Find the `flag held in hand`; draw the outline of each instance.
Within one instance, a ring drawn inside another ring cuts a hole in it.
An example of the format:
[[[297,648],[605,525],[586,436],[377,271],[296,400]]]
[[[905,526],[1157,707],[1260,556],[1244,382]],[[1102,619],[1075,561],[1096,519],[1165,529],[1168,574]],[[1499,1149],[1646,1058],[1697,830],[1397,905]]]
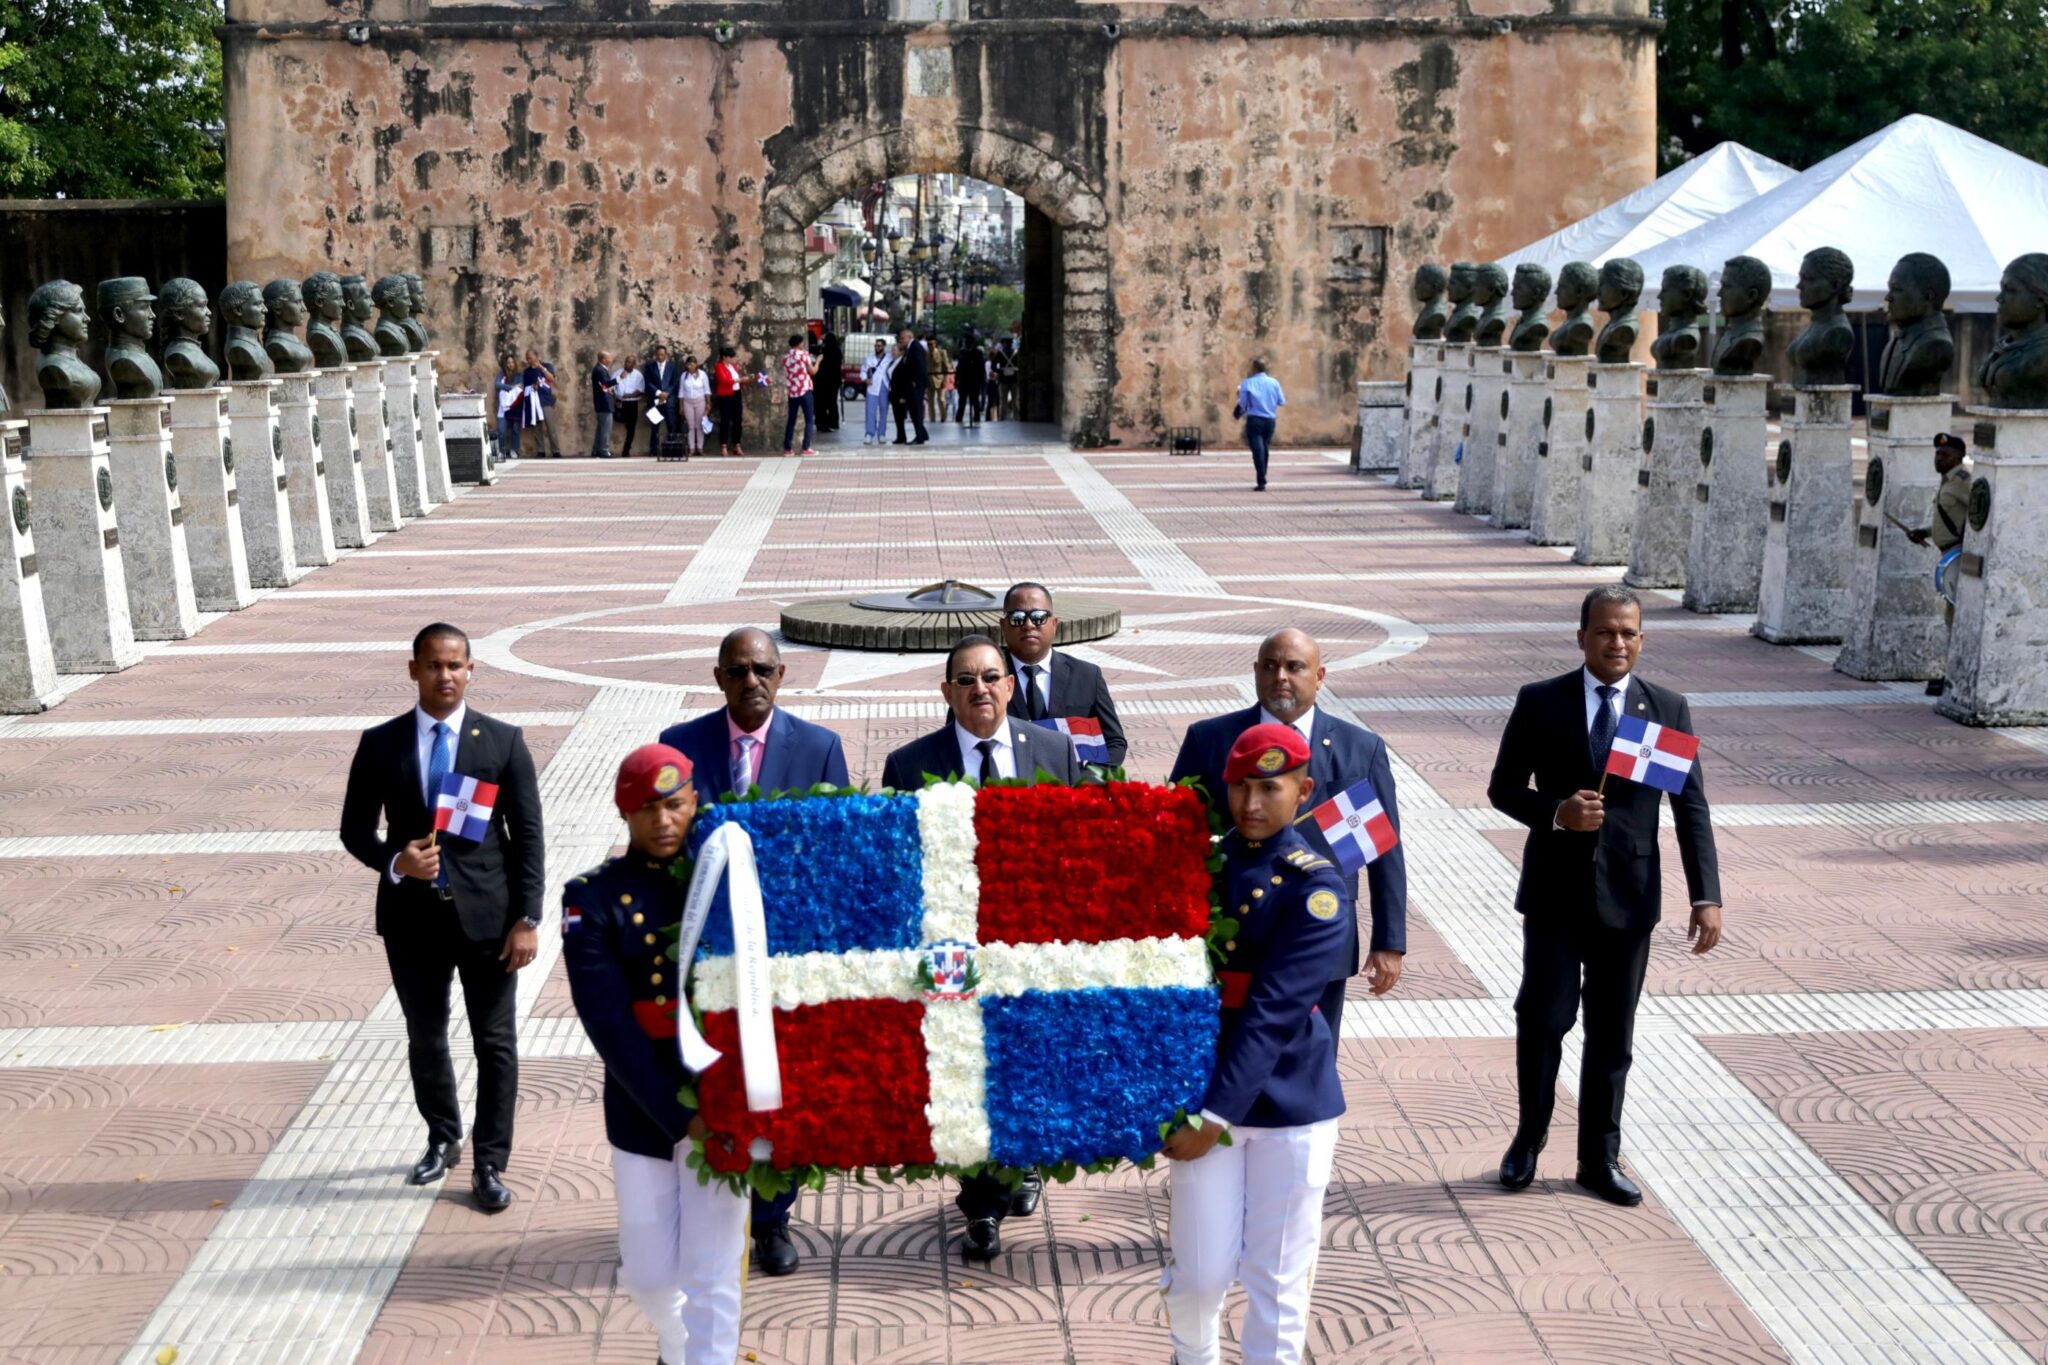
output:
[[[1072,718],[1041,718],[1032,723],[1067,736],[1074,747],[1079,762],[1106,765],[1109,761],[1108,747],[1103,735],[1100,720],[1076,717]]]
[[[451,772],[442,777],[435,804],[434,827],[437,831],[474,842],[481,842],[487,834],[499,786]]]
[[[1362,780],[1314,809],[1310,816],[1321,830],[1338,864],[1348,874],[1355,873],[1395,847],[1399,837],[1368,779]]]
[[[1693,735],[1637,717],[1624,717],[1619,720],[1609,753],[1604,774],[1652,786],[1674,794],[1682,792],[1701,743]]]

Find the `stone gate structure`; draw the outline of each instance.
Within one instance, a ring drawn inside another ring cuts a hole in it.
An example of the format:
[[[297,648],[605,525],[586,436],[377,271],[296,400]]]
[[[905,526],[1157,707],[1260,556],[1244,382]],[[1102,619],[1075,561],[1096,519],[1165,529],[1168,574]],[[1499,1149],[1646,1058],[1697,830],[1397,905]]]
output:
[[[230,0],[225,29],[232,276],[416,269],[426,277],[450,385],[485,382],[496,350],[536,346],[559,366],[571,449],[586,407],[580,380],[599,349],[644,351],[656,339],[700,353],[722,340],[771,357],[800,320],[802,228],[835,199],[892,173],[957,170],[1012,189],[1033,208],[1048,253],[1023,344],[1057,388],[1062,427],[1079,444],[1155,442],[1173,424],[1227,430],[1234,382],[1252,353],[1266,354],[1291,395],[1282,438],[1339,443],[1350,429],[1357,379],[1398,377],[1409,324],[1405,279],[1423,258],[1491,258],[1649,181],[1654,169],[1654,29],[1645,0],[1214,0],[1179,6],[1076,0],[863,0],[661,4],[660,0]]]

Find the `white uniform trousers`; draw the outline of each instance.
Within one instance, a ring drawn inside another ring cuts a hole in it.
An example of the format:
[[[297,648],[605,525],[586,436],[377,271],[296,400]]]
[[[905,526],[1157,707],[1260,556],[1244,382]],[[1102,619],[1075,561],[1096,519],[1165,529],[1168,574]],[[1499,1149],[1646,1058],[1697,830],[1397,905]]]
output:
[[[716,1181],[702,1186],[684,1160],[692,1146],[687,1142],[677,1145],[672,1161],[612,1149],[616,1196],[619,1208],[620,1283],[657,1331],[662,1365],[732,1365],[738,1356],[749,1200]]]
[[[1339,1126],[1335,1118],[1308,1125],[1282,1128],[1235,1127],[1230,1146],[1218,1145],[1197,1161],[1170,1163],[1170,1255],[1162,1280],[1176,1365],[1219,1365],[1220,1310],[1233,1280],[1244,1283],[1248,1304],[1241,1337],[1244,1365],[1297,1365],[1303,1358],[1325,1191],[1330,1179]]]

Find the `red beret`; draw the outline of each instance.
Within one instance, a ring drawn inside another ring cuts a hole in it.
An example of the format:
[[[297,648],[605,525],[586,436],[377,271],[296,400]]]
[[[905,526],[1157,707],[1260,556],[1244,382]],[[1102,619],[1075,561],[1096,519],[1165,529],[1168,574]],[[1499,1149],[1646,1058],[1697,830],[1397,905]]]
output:
[[[628,814],[655,800],[672,795],[692,776],[692,765],[689,759],[672,747],[657,743],[640,746],[628,755],[620,766],[615,785],[615,803],[621,814]]]
[[[1270,722],[1257,725],[1242,733],[1229,751],[1224,768],[1224,781],[1229,785],[1253,776],[1270,777],[1299,768],[1309,762],[1310,751],[1307,741],[1294,726]]]

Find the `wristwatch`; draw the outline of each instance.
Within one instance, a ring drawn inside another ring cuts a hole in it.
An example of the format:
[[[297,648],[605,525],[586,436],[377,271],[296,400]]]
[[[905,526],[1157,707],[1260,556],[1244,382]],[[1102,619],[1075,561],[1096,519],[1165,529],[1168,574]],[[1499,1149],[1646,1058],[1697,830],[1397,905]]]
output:
[[[522,916],[521,923],[530,928],[537,930],[543,922],[542,917],[536,916]]]

